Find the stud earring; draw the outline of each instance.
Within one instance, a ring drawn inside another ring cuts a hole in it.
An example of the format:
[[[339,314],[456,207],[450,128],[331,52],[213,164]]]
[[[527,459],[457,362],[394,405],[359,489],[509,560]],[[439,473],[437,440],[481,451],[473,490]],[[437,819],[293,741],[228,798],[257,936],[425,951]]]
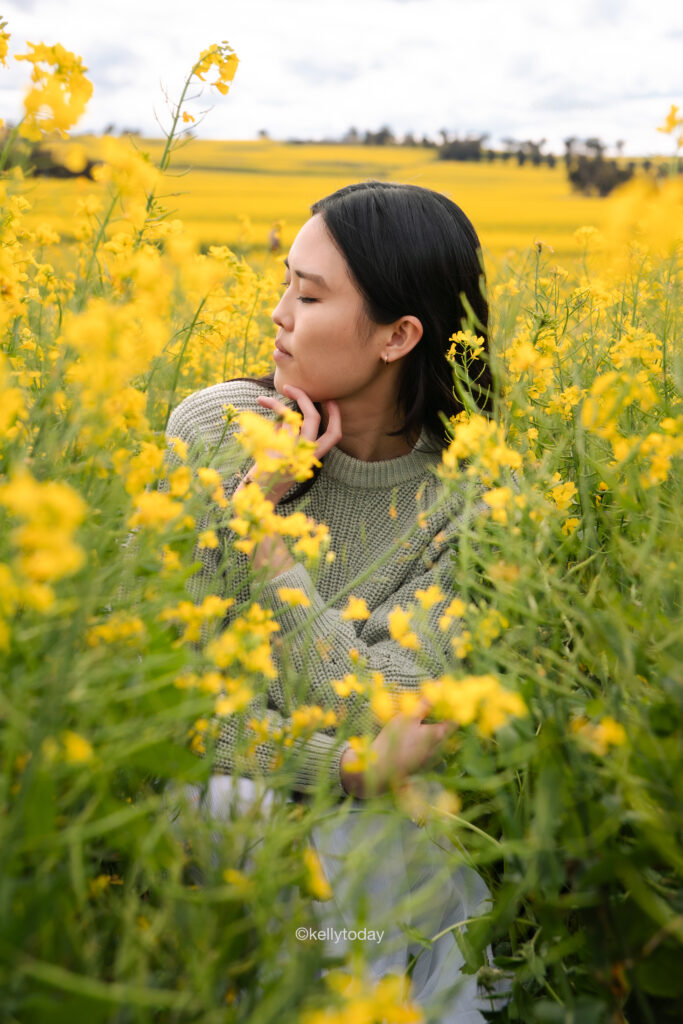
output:
[[[386,367],[387,365],[388,367],[388,362],[389,362],[387,354],[386,353],[383,355],[383,359]]]

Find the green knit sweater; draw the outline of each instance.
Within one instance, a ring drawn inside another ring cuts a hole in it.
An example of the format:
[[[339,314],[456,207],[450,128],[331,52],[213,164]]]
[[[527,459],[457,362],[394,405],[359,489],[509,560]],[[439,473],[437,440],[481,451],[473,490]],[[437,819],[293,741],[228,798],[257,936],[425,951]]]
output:
[[[293,505],[278,507],[281,515],[298,509],[329,527],[335,561],[322,563],[314,578],[301,563],[259,586],[252,585],[252,598],[273,608],[280,626],[275,647],[278,678],[245,712],[222,721],[213,764],[216,770],[252,776],[269,774],[275,750],[273,742],[260,745],[251,757],[235,754],[239,735],[247,716],[267,718],[273,728],[282,727],[297,704],[316,704],[348,720],[347,735],[365,732],[376,735],[383,725],[371,711],[367,699],[353,692],[348,698],[339,697],[330,683],[356,670],[359,657],[370,671],[380,671],[393,695],[416,690],[420,682],[445,670],[453,636],[463,625],[457,622],[448,630],[439,629],[438,620],[454,595],[452,542],[462,528],[466,511],[462,494],[448,495],[434,472],[440,454],[424,433],[410,454],[389,460],[369,462],[354,459],[335,446],[324,458],[323,466],[308,494]],[[271,393],[265,387],[250,381],[231,381],[210,387],[186,398],[172,413],[167,429],[168,438],[179,437],[188,444],[198,465],[212,465],[221,472],[227,497],[233,492],[240,478],[235,468],[246,469],[244,452],[233,438],[237,424],[225,425],[224,406],[255,411],[270,419],[274,415],[257,404],[257,395]],[[309,793],[324,774],[338,798],[346,795],[340,780],[340,759],[348,746],[331,727],[294,742],[295,790]],[[190,589],[195,600],[207,592],[244,595],[249,559],[230,548],[234,537],[225,529],[219,549],[200,552],[203,567],[191,581]],[[437,583],[448,597],[433,606],[418,633],[421,649],[416,653],[391,638],[387,616],[396,605],[406,608],[415,604],[415,591]],[[365,599],[371,614],[367,620],[346,621],[340,616],[350,594]],[[278,599],[277,590],[282,587],[300,588],[310,600],[310,607],[291,607]]]

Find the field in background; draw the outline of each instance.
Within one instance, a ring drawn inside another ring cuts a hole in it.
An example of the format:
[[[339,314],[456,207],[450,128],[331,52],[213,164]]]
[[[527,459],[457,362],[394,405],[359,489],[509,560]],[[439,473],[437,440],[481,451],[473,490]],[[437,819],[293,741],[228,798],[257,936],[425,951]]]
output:
[[[164,201],[199,246],[226,245],[256,261],[266,253],[270,231],[274,221],[282,221],[281,239],[285,251],[308,214],[311,203],[349,182],[374,178],[417,184],[444,192],[463,208],[476,227],[487,255],[495,262],[512,249],[525,249],[539,239],[551,245],[558,258],[568,258],[580,252],[572,233],[584,224],[603,225],[605,201],[572,194],[562,163],[552,169],[497,162],[490,164],[460,163],[438,161],[435,152],[421,148],[303,145],[265,141],[191,141],[176,153],[170,169],[176,185]],[[63,180],[42,178],[26,182],[26,193],[34,208],[27,220],[34,225],[46,219],[68,240],[78,199],[90,194],[104,193],[106,187],[83,178]],[[158,164],[163,141],[136,139],[133,144]],[[54,147],[63,152],[67,146],[82,145],[88,156],[98,157],[101,140],[82,136],[78,141]]]

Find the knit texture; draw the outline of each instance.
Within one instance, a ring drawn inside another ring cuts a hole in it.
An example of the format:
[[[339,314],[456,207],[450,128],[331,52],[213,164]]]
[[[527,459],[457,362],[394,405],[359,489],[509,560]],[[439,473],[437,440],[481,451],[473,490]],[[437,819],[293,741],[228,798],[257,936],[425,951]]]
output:
[[[452,661],[451,640],[463,625],[456,620],[448,630],[439,629],[439,620],[453,595],[453,543],[464,524],[464,500],[461,494],[448,494],[434,472],[440,457],[424,433],[410,455],[374,463],[356,460],[335,446],[324,458],[323,467],[309,492],[296,503],[277,508],[280,515],[299,510],[328,526],[335,560],[322,563],[314,577],[301,563],[268,581],[251,583],[251,597],[272,608],[281,628],[273,645],[279,675],[264,695],[255,699],[245,713],[222,720],[213,760],[215,769],[253,777],[270,773],[276,749],[274,743],[262,743],[250,757],[237,754],[236,748],[247,717],[268,718],[272,729],[287,727],[293,708],[304,703],[331,709],[348,724],[347,735],[379,733],[383,723],[375,717],[365,696],[339,697],[331,684],[356,670],[360,658],[371,672],[381,672],[397,708],[400,693],[417,690],[422,681],[443,672]],[[252,381],[230,381],[209,387],[186,398],[174,411],[167,426],[167,438],[180,438],[189,446],[196,465],[211,465],[221,472],[227,497],[234,491],[249,461],[234,437],[238,424],[225,422],[225,405],[275,418],[273,413],[257,404],[258,395],[275,393]],[[311,792],[324,774],[338,798],[346,796],[340,780],[340,761],[349,744],[338,737],[336,728],[329,728],[294,741],[294,790]],[[247,585],[249,558],[232,550],[233,534],[224,529],[219,549],[197,552],[204,566],[190,581],[190,592],[196,601],[208,592],[244,599]],[[435,584],[440,586],[447,598],[430,608],[426,624],[419,630],[420,651],[409,650],[390,637],[388,615],[396,605],[406,609],[415,603],[415,592]],[[365,621],[344,621],[340,615],[350,595],[365,599],[371,614]],[[310,607],[291,607],[277,597],[281,587],[300,588],[310,600]]]

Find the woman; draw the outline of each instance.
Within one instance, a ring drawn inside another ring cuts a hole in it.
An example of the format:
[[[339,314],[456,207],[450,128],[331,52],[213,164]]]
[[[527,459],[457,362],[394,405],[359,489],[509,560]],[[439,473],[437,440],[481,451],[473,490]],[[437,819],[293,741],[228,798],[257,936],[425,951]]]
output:
[[[259,711],[275,728],[285,723],[298,699],[345,715],[354,732],[371,732],[375,761],[360,771],[349,743],[339,743],[333,727],[321,730],[299,745],[294,788],[299,795],[315,788],[324,774],[340,799],[352,794],[357,808],[439,759],[453,723],[425,723],[426,702],[413,715],[397,714],[385,724],[374,717],[367,701],[354,692],[343,698],[332,684],[355,671],[359,663],[380,676],[396,702],[402,692],[415,692],[421,681],[445,669],[458,624],[439,629],[454,593],[450,539],[456,536],[464,515],[464,495],[445,496],[434,472],[445,440],[442,419],[462,411],[464,391],[481,412],[492,410],[492,388],[484,350],[468,362],[456,389],[447,355],[452,334],[469,325],[486,340],[488,314],[477,235],[462,211],[442,194],[414,186],[369,182],[349,186],[316,203],[288,253],[285,293],[272,316],[277,328],[273,376],[261,381],[238,380],[216,385],[186,399],[171,416],[167,433],[201,449],[227,452],[224,405],[274,416],[293,404],[303,415],[300,435],[314,442],[322,468],[305,486],[280,477],[258,482],[282,513],[302,505],[310,517],[328,526],[335,557],[315,577],[293,559],[281,537],[268,537],[255,547],[250,566],[265,582],[258,598],[276,610],[284,647],[279,656],[279,673]],[[368,886],[379,914],[388,882],[415,892],[415,864],[433,860],[422,881],[440,893],[439,920],[414,914],[426,934],[447,933],[419,960],[413,979],[415,994],[439,1003],[462,963],[448,928],[473,912],[487,894],[479,877],[462,869],[454,882],[453,862],[432,842],[425,860],[424,833],[407,820],[391,840],[376,835],[382,870]],[[338,898],[330,912],[345,915],[355,898],[344,886],[343,861],[373,829],[355,835],[353,814],[330,819],[313,837]],[[274,749],[264,742],[249,759],[236,754],[240,723],[228,719],[216,746],[215,770],[249,776],[268,772]],[[427,621],[410,642],[389,625],[395,607],[406,609],[432,586],[446,595],[429,608]],[[406,958],[422,951],[399,937],[377,961],[376,971],[406,968]],[[481,1020],[471,991],[440,1007],[440,1020]],[[216,586],[222,554],[208,554],[196,587]],[[209,799],[215,813],[233,788],[226,778],[215,780]],[[352,620],[344,611],[350,593],[366,602],[369,617]],[[277,593],[283,588],[297,588],[308,601],[294,608]],[[231,564],[231,588],[247,577],[246,556]],[[387,842],[402,850],[398,873],[387,871]],[[225,483],[228,492],[245,487],[251,478],[247,475]]]

